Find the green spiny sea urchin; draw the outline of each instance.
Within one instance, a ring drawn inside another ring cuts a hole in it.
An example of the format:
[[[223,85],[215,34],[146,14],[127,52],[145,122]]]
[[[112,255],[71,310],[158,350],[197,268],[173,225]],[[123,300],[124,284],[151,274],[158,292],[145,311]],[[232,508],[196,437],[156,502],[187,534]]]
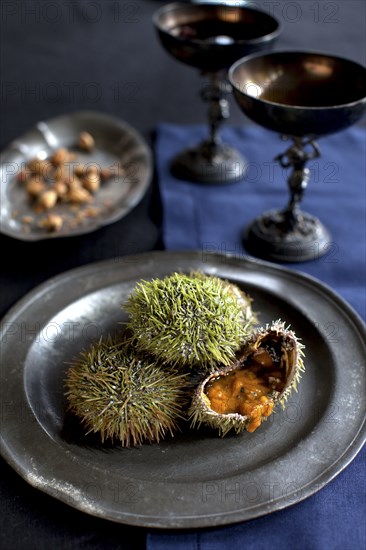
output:
[[[168,433],[173,434],[186,402],[185,392],[186,378],[172,369],[168,372],[153,360],[139,354],[131,343],[116,343],[110,337],[93,344],[73,362],[67,373],[66,385],[69,410],[76,414],[89,432],[99,433],[102,441],[109,439],[118,440],[122,446],[140,445],[143,441],[158,442]]]
[[[154,279],[150,281],[141,281],[136,287],[125,306],[130,316],[128,326],[136,339],[139,349],[152,355],[162,362],[181,369],[194,367],[207,371],[212,370],[217,364],[228,365],[235,357],[235,353],[251,332],[255,320],[251,307],[251,298],[234,285],[217,277],[196,273],[190,275],[175,273],[162,279]]]
[[[271,325],[258,329],[242,348],[235,361],[227,367],[220,369],[206,377],[196,389],[189,413],[192,421],[192,427],[202,424],[210,426],[219,430],[219,434],[223,436],[233,429],[237,433],[246,430],[251,432],[256,430],[260,425],[272,412],[275,405],[279,402],[283,405],[298,381],[304,368],[303,359],[303,346],[298,340],[294,332],[285,327],[284,323],[277,321]]]

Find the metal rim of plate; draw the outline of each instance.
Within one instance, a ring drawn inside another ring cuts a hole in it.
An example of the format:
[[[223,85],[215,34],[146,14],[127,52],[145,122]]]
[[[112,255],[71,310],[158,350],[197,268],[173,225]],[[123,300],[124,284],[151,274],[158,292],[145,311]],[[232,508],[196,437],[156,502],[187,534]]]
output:
[[[0,233],[25,241],[34,241],[52,238],[59,238],[86,234],[117,221],[127,214],[138,204],[145,194],[151,182],[153,169],[152,154],[148,145],[138,131],[122,120],[106,113],[91,111],[78,111],[73,113],[64,114],[45,121],[40,121],[32,128],[10,143],[0,154],[0,194],[1,204]],[[16,174],[12,167],[19,167],[40,153],[49,155],[57,147],[72,147],[80,131],[96,132],[103,147],[98,149],[98,141],[94,156],[84,159],[86,163],[99,163],[102,167],[121,162],[122,166],[129,166],[126,177],[116,178],[112,185],[107,181],[108,191],[105,185],[101,188],[110,204],[109,208],[104,208],[100,190],[91,206],[103,207],[104,212],[88,219],[88,223],[63,228],[58,232],[50,232],[34,227],[27,232],[19,219],[13,217],[12,212],[18,209],[23,210],[23,215],[35,215],[30,206],[26,207],[26,193],[21,188],[17,189]],[[108,159],[108,164],[103,164],[103,158]],[[117,138],[115,143],[111,137]]]
[[[365,379],[365,325],[355,311],[331,289],[313,277],[260,260],[194,252],[153,252],[118,258],[71,270],[40,285],[18,302],[3,319],[1,327],[0,399],[3,405],[2,429],[0,447],[2,455],[17,472],[33,486],[77,509],[112,521],[145,527],[166,528],[192,528],[224,525],[258,517],[294,504],[317,492],[343,470],[359,452],[366,438],[363,388]],[[122,310],[119,306],[128,296],[139,278],[162,277],[175,271],[189,272],[197,269],[232,281],[248,291],[254,297],[254,307],[258,307],[261,323],[281,313],[306,345],[306,370],[297,393],[292,395],[286,408],[274,415],[255,433],[221,438],[209,431],[196,431],[156,444],[127,449],[116,446],[99,446],[65,431],[64,398],[62,384],[66,359],[96,338],[96,334],[84,332],[87,327],[99,327],[104,334],[121,321]]]

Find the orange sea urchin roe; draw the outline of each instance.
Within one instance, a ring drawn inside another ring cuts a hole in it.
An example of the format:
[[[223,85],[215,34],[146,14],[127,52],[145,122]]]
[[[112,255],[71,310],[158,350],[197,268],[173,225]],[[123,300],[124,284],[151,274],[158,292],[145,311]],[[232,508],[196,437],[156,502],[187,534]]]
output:
[[[268,395],[273,390],[281,391],[283,384],[283,376],[277,365],[273,361],[270,355],[266,349],[260,348],[241,369],[238,369],[226,375],[217,378],[208,386],[207,395],[210,401],[212,410],[220,414],[238,413],[249,418],[249,422],[246,429],[250,432],[255,431],[261,424],[262,417],[267,417],[272,413],[274,404],[272,399]]]

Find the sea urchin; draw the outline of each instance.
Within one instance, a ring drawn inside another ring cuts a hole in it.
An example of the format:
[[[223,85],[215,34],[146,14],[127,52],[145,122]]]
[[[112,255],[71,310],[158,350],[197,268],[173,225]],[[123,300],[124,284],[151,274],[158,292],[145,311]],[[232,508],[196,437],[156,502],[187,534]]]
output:
[[[172,434],[177,427],[177,422],[181,415],[182,408],[185,404],[185,377],[172,370],[168,372],[155,362],[136,352],[132,344],[116,343],[110,338],[93,344],[74,361],[68,371],[66,381],[69,410],[77,415],[86,428],[87,432],[99,433],[102,441],[109,439],[119,441],[122,446],[139,445],[144,441],[158,442],[168,433]]]
[[[303,358],[303,346],[298,340],[294,332],[285,327],[284,323],[278,321],[263,328],[258,329],[242,348],[232,365],[212,373],[201,382],[195,392],[189,414],[192,420],[192,426],[203,424],[210,426],[219,430],[220,435],[225,436],[232,428],[237,433],[246,430],[250,432],[255,431],[272,412],[275,406],[279,401],[283,405],[300,378],[301,373],[304,369]]]
[[[217,364],[228,365],[234,358],[237,350],[251,331],[251,327],[255,320],[251,308],[251,299],[237,287],[217,277],[194,273],[190,275],[175,273],[162,279],[154,279],[150,281],[140,281],[136,286],[125,307],[130,315],[128,326],[135,338],[139,349],[152,355],[161,362],[183,369],[194,367],[207,371],[212,370]]]

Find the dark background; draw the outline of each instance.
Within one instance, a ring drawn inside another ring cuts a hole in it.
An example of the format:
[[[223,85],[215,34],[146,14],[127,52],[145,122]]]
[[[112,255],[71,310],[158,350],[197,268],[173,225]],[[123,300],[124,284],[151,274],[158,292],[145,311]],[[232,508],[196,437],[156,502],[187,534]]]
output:
[[[152,24],[152,14],[163,3],[152,1],[77,0],[11,1],[4,0],[0,7],[1,43],[1,110],[0,149],[40,120],[83,109],[102,111],[120,117],[139,130],[153,148],[154,129],[159,122],[186,123],[205,123],[205,108],[198,97],[202,79],[195,70],[178,63],[168,56],[160,45]],[[122,220],[88,235],[33,243],[24,242],[0,235],[1,264],[0,277],[0,317],[28,291],[51,276],[71,268],[91,262],[163,247],[160,230],[161,210],[155,177],[150,190],[138,206]],[[95,519],[75,510],[30,487],[0,458],[0,547],[21,549],[112,548],[144,548],[145,531]],[[308,49],[337,54],[365,64],[365,2],[361,0],[314,1],[310,0],[294,1],[275,0],[252,3],[278,17],[284,25],[284,30],[274,49]],[[231,124],[249,124],[231,99]]]

